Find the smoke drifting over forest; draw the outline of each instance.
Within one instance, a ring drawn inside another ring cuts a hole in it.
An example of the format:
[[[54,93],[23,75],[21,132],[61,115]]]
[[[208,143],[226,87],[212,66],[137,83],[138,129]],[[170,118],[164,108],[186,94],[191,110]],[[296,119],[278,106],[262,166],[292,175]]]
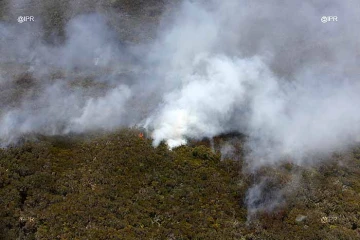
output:
[[[124,23],[114,20],[114,13],[102,11],[83,14],[69,14],[77,9],[75,5],[64,12],[68,19],[64,24],[63,39],[56,32],[52,35],[44,31],[44,19],[23,7],[26,1],[9,1],[8,7],[13,13],[14,19],[0,22],[0,60],[1,64],[0,141],[3,146],[15,142],[25,134],[37,133],[46,135],[76,133],[98,130],[112,130],[120,127],[139,126],[149,130],[155,147],[163,140],[172,148],[186,143],[189,138],[199,139],[229,132],[240,132],[247,136],[247,157],[252,168],[275,163],[285,158],[298,164],[316,161],[314,155],[325,154],[351,146],[360,140],[360,68],[360,32],[356,30],[360,24],[359,5],[357,1],[286,1],[183,1],[165,12],[152,39],[137,43],[120,40],[118,31]],[[16,23],[16,15],[35,15],[36,22]],[[321,16],[336,16],[339,21],[322,23]],[[51,43],[44,41],[45,37],[51,39]]]

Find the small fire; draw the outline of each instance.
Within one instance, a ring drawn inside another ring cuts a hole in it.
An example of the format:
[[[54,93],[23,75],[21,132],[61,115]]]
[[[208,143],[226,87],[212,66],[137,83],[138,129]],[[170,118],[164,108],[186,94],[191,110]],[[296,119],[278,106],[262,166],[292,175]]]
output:
[[[139,135],[139,139],[140,137],[141,139],[145,136],[144,135],[143,133],[139,133],[138,137]]]

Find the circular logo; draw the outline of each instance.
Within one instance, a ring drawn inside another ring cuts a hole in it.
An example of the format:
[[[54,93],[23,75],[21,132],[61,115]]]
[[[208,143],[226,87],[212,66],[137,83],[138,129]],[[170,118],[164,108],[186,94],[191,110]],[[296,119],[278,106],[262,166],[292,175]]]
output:
[[[323,16],[321,19],[322,24],[323,23],[326,23],[328,20],[326,16]]]
[[[24,21],[24,17],[23,16],[19,16],[17,19],[17,20],[19,23],[23,23]]]

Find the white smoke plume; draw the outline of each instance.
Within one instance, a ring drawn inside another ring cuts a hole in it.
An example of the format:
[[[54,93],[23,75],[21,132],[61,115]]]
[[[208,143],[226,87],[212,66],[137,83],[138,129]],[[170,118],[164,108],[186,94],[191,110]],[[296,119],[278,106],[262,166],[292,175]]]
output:
[[[275,164],[285,158],[299,164],[316,161],[315,155],[340,150],[357,143],[360,139],[360,68],[360,37],[357,28],[360,24],[360,7],[356,0],[334,1],[285,1],[213,0],[209,1],[182,1],[165,12],[154,39],[143,43],[136,44],[119,40],[117,29],[122,28],[122,23],[113,24],[111,12],[97,10],[101,4],[94,4],[95,13],[85,14],[64,12],[67,18],[64,30],[65,40],[55,41],[51,44],[42,42],[45,34],[40,23],[46,21],[37,16],[38,22],[21,24],[11,21],[0,21],[0,61],[1,65],[0,92],[0,142],[5,146],[27,133],[58,134],[96,130],[112,130],[119,127],[142,126],[151,131],[155,147],[163,140],[172,148],[186,143],[189,138],[199,139],[235,131],[247,135],[248,160],[250,169]],[[31,85],[20,91],[13,79],[19,76],[19,69],[29,75]],[[19,14],[28,5],[19,1],[8,1],[8,9]],[[339,21],[322,23],[321,16],[336,16]],[[84,79],[90,79],[90,88],[79,87]]]

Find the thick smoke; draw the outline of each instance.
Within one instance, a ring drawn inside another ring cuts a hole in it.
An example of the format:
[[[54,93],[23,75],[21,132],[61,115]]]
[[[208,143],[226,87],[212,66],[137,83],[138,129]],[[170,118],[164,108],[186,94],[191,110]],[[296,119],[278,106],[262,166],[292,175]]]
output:
[[[360,60],[360,32],[355,30],[360,24],[360,8],[356,1],[280,1],[226,1],[214,0],[193,2],[185,1],[167,11],[159,25],[155,39],[139,44],[129,43],[119,40],[116,28],[121,28],[121,24],[112,27],[110,13],[70,14],[64,32],[66,37],[64,41],[55,41],[51,44],[42,41],[45,35],[39,22],[22,24],[6,21],[0,22],[1,78],[0,142],[5,146],[27,133],[56,134],[79,133],[94,130],[111,130],[125,126],[139,126],[147,128],[152,134],[155,147],[163,140],[172,148],[186,143],[189,138],[199,139],[236,131],[247,135],[248,162],[251,169],[278,162],[285,158],[299,164],[316,161],[314,156],[346,148],[360,140],[360,83],[358,79]],[[319,20],[324,16],[337,16],[339,21],[323,23]],[[30,81],[30,85],[20,85],[14,79],[19,77],[20,68],[23,74],[20,78]]]
[[[360,117],[359,106],[360,100],[358,75],[359,71],[356,67],[359,63],[359,44],[358,32],[354,30],[355,23],[359,22],[358,12],[359,8],[354,2],[347,1],[340,5],[335,2],[303,3],[273,1],[269,2],[229,1],[223,2],[216,1],[205,6],[185,2],[169,30],[163,32],[158,44],[162,51],[155,52],[162,61],[160,65],[165,81],[174,87],[164,93],[164,101],[148,124],[154,128],[153,136],[155,145],[164,139],[173,147],[186,142],[186,137],[194,138],[209,137],[229,131],[240,131],[249,136],[248,144],[253,167],[274,163],[284,157],[290,157],[299,164],[312,160],[313,154],[325,153],[338,150],[359,141],[360,131],[359,125]],[[320,17],[337,14],[339,21],[335,22],[321,23]]]

